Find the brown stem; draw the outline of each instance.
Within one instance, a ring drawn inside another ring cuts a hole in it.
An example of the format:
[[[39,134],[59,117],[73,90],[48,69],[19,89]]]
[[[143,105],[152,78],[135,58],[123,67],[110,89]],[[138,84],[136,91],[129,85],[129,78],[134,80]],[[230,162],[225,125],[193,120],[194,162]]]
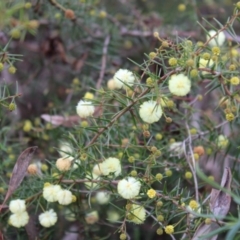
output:
[[[111,120],[109,124],[104,127],[100,129],[99,130],[98,132],[86,146],[85,149],[91,146],[98,138],[102,133],[110,127],[123,115],[128,111],[145,95],[151,90],[148,88],[139,95],[138,98],[137,98],[130,103],[126,108],[121,111]],[[159,79],[158,82],[159,83],[161,82],[170,76],[176,73],[179,70],[173,70]]]

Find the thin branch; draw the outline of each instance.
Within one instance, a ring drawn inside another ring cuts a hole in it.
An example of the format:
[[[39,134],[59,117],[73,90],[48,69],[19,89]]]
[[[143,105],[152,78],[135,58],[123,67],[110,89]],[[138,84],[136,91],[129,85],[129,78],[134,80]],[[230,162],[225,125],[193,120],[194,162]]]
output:
[[[224,31],[225,30],[240,16],[240,12],[236,13],[238,14],[233,15],[231,19],[220,29],[212,36],[194,53],[197,55],[198,55],[202,52],[200,51],[203,51],[211,40],[215,38],[219,33]]]
[[[106,68],[107,58],[108,46],[110,42],[110,37],[109,35],[105,38],[102,52],[103,56],[102,54],[102,60],[101,69],[98,81],[97,82],[96,87],[98,90],[101,86],[105,72]]]
[[[109,124],[102,128],[100,128],[98,132],[86,146],[85,148],[87,148],[91,146],[105,130],[109,129],[119,118],[132,108],[135,104],[139,102],[140,99],[150,91],[150,89],[149,88],[144,91],[124,109],[117,114],[115,116],[109,123]],[[158,81],[158,83],[166,79],[170,76],[176,73],[179,70],[174,70],[161,77]],[[145,74],[142,74],[142,78],[143,76]]]
[[[198,187],[198,183],[196,173],[196,169],[193,151],[192,148],[192,139],[189,127],[187,121],[185,121],[185,125],[187,130],[188,136],[188,142],[190,153],[190,160],[188,155],[186,155],[186,157],[187,161],[193,175],[194,182],[195,192],[196,201],[199,202],[199,196]],[[192,163],[191,161],[192,158]]]

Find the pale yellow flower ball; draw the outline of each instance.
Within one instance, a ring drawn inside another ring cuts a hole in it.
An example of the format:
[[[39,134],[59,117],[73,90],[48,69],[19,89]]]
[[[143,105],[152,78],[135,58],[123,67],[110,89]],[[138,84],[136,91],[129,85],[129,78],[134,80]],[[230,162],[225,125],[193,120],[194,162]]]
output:
[[[155,122],[159,121],[162,115],[162,109],[160,105],[155,101],[151,100],[147,101],[146,101],[141,104],[139,110],[139,114],[142,120],[145,122],[150,124]]]
[[[94,94],[90,92],[86,92],[84,96],[84,100],[85,99],[91,100],[94,99]]]
[[[79,165],[81,165],[81,160],[78,159],[74,161],[72,168],[74,169],[78,169]]]
[[[130,211],[130,221],[135,223],[137,224],[141,224],[145,221],[146,217],[146,211],[144,207],[140,205],[134,204],[132,204]]]
[[[111,210],[107,212],[107,220],[111,222],[115,222],[119,220],[120,218],[120,216],[118,212]]]
[[[198,202],[194,200],[192,200],[189,202],[189,206],[193,209],[194,209],[194,210],[198,208],[199,206]]]
[[[174,233],[174,226],[173,225],[169,225],[165,227],[165,232],[166,234],[170,234]]]
[[[11,200],[9,206],[9,210],[13,213],[18,213],[22,212],[26,210],[26,207],[25,200],[17,199],[15,200]]]
[[[108,203],[110,199],[110,195],[109,193],[104,191],[99,191],[101,192],[97,192],[95,198],[96,196],[96,201],[101,205],[106,204]]]
[[[199,63],[199,67],[202,68],[211,68],[212,65],[213,67],[214,62],[210,59],[211,60],[206,60],[202,58],[200,58]],[[210,74],[210,72],[204,71],[202,71],[202,73],[203,75]]]
[[[115,87],[118,89],[122,88],[122,87],[126,89],[127,88],[130,86],[133,86],[135,79],[135,78],[134,74],[130,71],[126,69],[119,69],[115,74],[113,78],[114,79]]]
[[[23,227],[27,224],[29,220],[29,216],[27,212],[25,211],[21,211],[23,212],[18,212],[10,215],[9,220],[9,224],[13,226],[18,228]]]
[[[64,189],[60,190],[57,194],[57,200],[59,203],[59,204],[63,205],[67,205],[71,203],[72,203],[72,196],[73,196],[71,192],[72,191],[66,190],[62,190]]]
[[[149,189],[147,192],[148,197],[150,198],[154,198],[156,195],[156,191],[153,189]]]
[[[217,46],[222,46],[226,40],[226,37],[224,33],[222,32],[219,33],[219,34],[215,36],[212,40],[209,41],[209,45],[212,47]],[[208,32],[207,39],[207,40],[209,39],[217,33],[215,30],[211,30]]]
[[[102,163],[98,163],[100,164],[95,164],[93,168],[93,174],[97,175],[95,176],[99,176],[103,175],[102,168]]]
[[[181,73],[177,75],[172,75],[169,80],[169,90],[173,95],[180,96],[185,96],[190,92],[191,88],[191,82],[187,76]]]
[[[87,172],[86,177],[85,179],[90,181],[87,181],[84,183],[87,189],[94,189],[98,188],[98,183],[94,182],[91,181],[94,180],[100,180],[100,176],[97,175],[92,172],[93,173],[88,173]]]
[[[85,118],[89,117],[93,115],[95,109],[93,105],[90,101],[86,101],[80,100],[77,105],[76,108],[77,113],[80,117]]]
[[[53,209],[48,210],[50,211],[45,211],[45,212],[40,214],[39,216],[39,220],[40,224],[44,227],[50,227],[54,225],[55,225],[55,224],[57,221],[57,216],[56,211],[55,213]]]
[[[109,81],[108,79],[107,86],[109,90],[113,90],[117,88],[115,84],[115,80],[114,79],[110,79]]]
[[[85,219],[88,224],[92,224],[96,223],[99,219],[99,216],[97,211],[95,211],[88,213],[85,217]]]
[[[186,208],[190,213],[189,212],[189,216],[192,220],[193,219],[197,217],[198,216],[196,215],[201,213],[201,208],[198,202],[194,200],[191,200],[189,204]]]
[[[71,168],[72,159],[63,157],[64,158],[61,158],[57,159],[56,164],[56,166],[59,171],[64,171],[62,172],[67,171]]]
[[[184,153],[184,147],[183,142],[174,142],[169,145],[170,156],[176,156],[181,157]]]
[[[117,189],[119,194],[124,198],[126,199],[130,199],[135,197],[139,194],[141,186],[141,185],[140,181],[133,177],[128,177],[128,178],[120,180],[118,183]]]
[[[44,186],[43,191],[43,195],[44,199],[48,201],[49,202],[56,202],[58,200],[57,195],[60,190],[61,192],[61,186],[59,185],[55,185],[49,184],[51,185]]]
[[[228,138],[227,137],[223,135],[219,135],[217,139],[217,146],[222,149],[226,148],[229,142]]]
[[[121,173],[121,165],[119,159],[111,157],[102,162],[101,166],[101,170],[103,174],[104,175],[106,176],[112,173],[116,177],[120,175]]]
[[[68,157],[72,155],[73,153],[73,149],[69,143],[64,141],[60,143],[59,146],[59,153],[61,156],[62,157]]]

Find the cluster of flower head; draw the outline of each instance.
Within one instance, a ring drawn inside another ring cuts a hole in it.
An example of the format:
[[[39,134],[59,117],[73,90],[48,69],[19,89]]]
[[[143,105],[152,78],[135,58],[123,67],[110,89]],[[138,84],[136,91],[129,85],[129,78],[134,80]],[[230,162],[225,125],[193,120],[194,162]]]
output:
[[[191,77],[198,76],[198,68],[184,73],[176,71],[167,78],[168,87],[166,96],[162,95],[158,97],[153,96],[149,99],[140,103],[138,113],[140,117],[145,123],[152,124],[158,122],[164,114],[165,107],[174,106],[174,102],[169,100],[172,95],[181,98],[186,96],[191,92],[192,84]],[[92,167],[92,172],[87,172],[85,185],[88,189],[97,188],[99,183],[104,178],[115,178],[121,176],[122,170],[120,160],[114,157],[110,157]],[[73,201],[74,197],[70,191],[62,189],[60,185],[45,184],[43,191],[43,197],[49,202],[57,202],[62,205],[68,205]],[[133,87],[136,80],[134,73],[126,69],[119,69],[107,83],[109,90],[123,89],[127,91]],[[133,174],[132,177],[127,177],[119,180],[117,187],[117,192],[121,197],[130,201],[140,195],[141,183]],[[78,103],[76,107],[77,114],[82,118],[92,117],[95,111],[95,107],[92,102],[93,96],[91,93],[87,93]],[[190,59],[186,65],[193,67],[199,67],[202,76],[206,75],[211,72],[214,67],[215,62],[211,59],[210,54],[203,54],[197,61]],[[146,217],[146,211],[142,205],[132,203],[127,212],[127,216],[128,220],[137,224],[143,223]],[[66,148],[63,147],[61,157],[56,162],[56,167],[62,172],[67,171],[71,168],[73,164],[72,150],[66,146]],[[215,47],[223,45],[225,41],[225,35],[221,32],[218,33],[212,30],[208,33],[209,47]],[[175,156],[182,157],[185,153],[185,147],[183,142],[176,142],[170,144],[168,148],[171,156]],[[53,225],[57,220],[56,213],[51,209],[50,211],[43,213],[40,221],[43,226],[48,227]],[[105,191],[96,192],[96,199],[99,204],[105,204],[109,202],[110,198],[110,194]],[[99,218],[97,212],[94,211],[86,215],[85,220],[90,224],[95,223]],[[199,204],[193,199],[187,208],[190,213],[199,213],[200,209]],[[216,143],[219,148],[224,148],[228,144],[228,140],[224,136],[220,135]],[[157,196],[157,192],[152,188],[147,191],[148,198],[152,199]],[[170,58],[169,65],[173,68],[177,67],[179,63],[178,59]],[[174,225],[169,225],[165,227],[166,234],[172,234],[174,231]],[[235,77],[230,80],[232,85],[238,85],[240,82],[239,78]],[[147,81],[147,87],[154,87],[155,85],[153,80],[149,78]],[[214,55],[219,55],[218,48],[211,49]],[[187,172],[186,177],[189,180],[192,176],[192,172]],[[156,53],[152,53],[150,57],[152,59],[156,58]],[[197,70],[196,74],[193,70]],[[195,216],[190,214],[190,217]],[[152,94],[150,93],[148,97]]]
[[[15,227],[19,228],[24,226],[27,225],[27,224],[29,220],[29,216],[26,210],[26,207],[25,200],[17,199],[16,200],[12,200],[9,205],[9,209],[11,212],[12,213],[9,218],[9,224]]]
[[[95,110],[95,108],[91,101],[81,100],[78,103],[78,105],[76,107],[77,114],[82,118],[86,118],[92,116]]]
[[[43,198],[49,202],[57,202],[62,205],[68,205],[76,200],[76,196],[73,195],[72,192],[66,189],[61,189],[63,188],[59,185],[54,185],[49,183],[45,183],[44,185],[43,192]]]
[[[49,183],[45,183],[44,185],[43,192],[43,198],[49,202],[57,202],[62,205],[68,205],[76,201],[76,196],[72,194],[72,192],[66,189],[61,189],[63,188],[59,185],[54,185]],[[39,220],[40,224],[44,227],[50,227],[54,225],[57,221],[57,216],[56,212],[52,209],[49,210],[44,212],[39,215]]]
[[[92,188],[96,188],[98,184],[93,182],[92,180],[100,180],[102,176],[105,176],[109,178],[116,177],[120,175],[122,171],[121,166],[119,159],[113,157],[109,157],[102,162],[98,164],[94,165],[92,172],[87,174],[85,178],[90,180],[90,181],[85,183],[85,186],[90,189]]]
[[[128,216],[127,216],[129,221],[130,221],[137,224],[141,224],[145,221],[146,217],[146,211],[144,207],[140,205],[136,204],[131,204],[129,211]]]
[[[127,90],[130,87],[132,87],[136,79],[133,73],[130,71],[126,69],[119,69],[115,74],[112,79],[109,80],[107,84],[108,88],[111,90],[119,89],[123,88]]]

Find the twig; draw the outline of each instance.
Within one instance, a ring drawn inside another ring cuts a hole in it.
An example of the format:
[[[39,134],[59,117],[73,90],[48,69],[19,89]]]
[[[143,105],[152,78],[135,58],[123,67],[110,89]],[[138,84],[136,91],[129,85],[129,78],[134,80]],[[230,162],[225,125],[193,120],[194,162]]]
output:
[[[96,183],[111,183],[116,185],[117,183],[118,185],[118,180],[102,180],[104,179],[98,180],[82,179],[74,180],[64,179],[60,181],[63,183],[71,183],[69,184],[76,183],[83,183],[87,182]]]
[[[230,122],[227,121],[225,121],[221,123],[214,127],[213,129],[202,132],[200,132],[194,135],[190,135],[192,140],[194,140],[200,137],[201,136],[207,135],[208,134],[214,130],[216,130],[221,127],[225,125],[225,124]],[[186,140],[183,140],[187,142],[188,140],[189,142],[189,135]]]
[[[138,37],[136,36],[147,37],[153,36],[153,32],[151,31],[147,31],[131,30],[127,30],[126,28],[122,28],[121,31],[121,35],[124,36],[126,35],[131,36]]]
[[[198,185],[197,177],[196,175],[196,171],[194,156],[192,148],[192,139],[189,127],[187,121],[185,121],[185,125],[187,130],[188,136],[188,144],[190,152],[190,160],[188,155],[186,155],[186,159],[187,159],[189,166],[193,175],[194,181],[195,193],[196,201],[199,202],[199,198]],[[191,160],[192,158],[192,162],[191,164]]]
[[[96,134],[92,139],[85,147],[86,148],[90,147],[98,138],[102,133],[110,127],[123,115],[132,108],[135,104],[139,102],[140,99],[150,91],[150,89],[149,88],[144,91],[134,100],[125,108],[117,114],[115,116],[109,123],[109,124],[104,127],[99,129],[99,130]],[[176,73],[179,70],[173,70],[159,79],[158,82],[159,83],[167,78],[172,75]],[[142,74],[142,78],[143,76],[145,74]]]
[[[205,48],[211,40],[215,38],[219,33],[224,31],[225,30],[240,16],[240,12],[236,13],[238,14],[233,15],[231,19],[220,29],[215,33],[217,34],[215,34],[208,39],[195,53],[195,55],[199,55],[201,52],[201,51],[205,49]]]
[[[101,69],[98,81],[97,82],[96,88],[99,89],[101,86],[103,79],[105,73],[106,67],[107,58],[108,46],[110,42],[110,37],[109,35],[105,38],[102,52],[103,56],[102,54],[102,60]]]

